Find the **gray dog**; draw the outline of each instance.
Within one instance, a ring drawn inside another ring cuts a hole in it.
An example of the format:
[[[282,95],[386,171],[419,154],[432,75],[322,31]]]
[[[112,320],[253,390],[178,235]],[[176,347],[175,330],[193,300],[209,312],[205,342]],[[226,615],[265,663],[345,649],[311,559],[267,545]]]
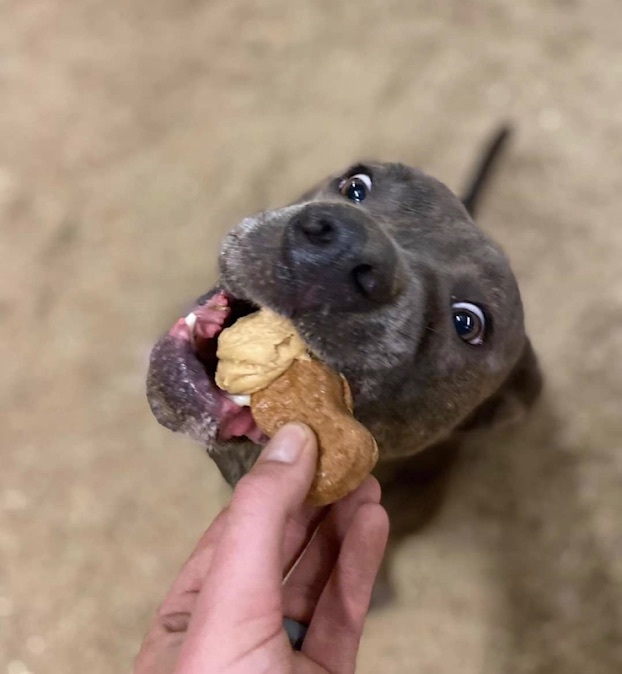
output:
[[[508,132],[502,130],[487,149],[466,197],[461,202],[443,184],[418,170],[397,163],[361,163],[332,176],[291,205],[247,218],[230,232],[221,248],[219,285],[195,304],[190,320],[182,319],[154,346],[148,378],[148,398],[156,418],[169,429],[189,434],[205,446],[229,484],[234,485],[253,463],[264,440],[247,407],[239,407],[214,384],[216,342],[220,330],[263,305],[289,317],[314,355],[348,379],[353,392],[356,417],[374,434],[380,448],[380,461],[376,473],[383,488],[383,501],[391,519],[394,541],[419,526],[436,510],[461,433],[519,416],[538,396],[541,386],[540,372],[524,327],[522,304],[516,281],[504,253],[473,223],[472,216],[482,188]],[[387,597],[388,585],[375,598]]]

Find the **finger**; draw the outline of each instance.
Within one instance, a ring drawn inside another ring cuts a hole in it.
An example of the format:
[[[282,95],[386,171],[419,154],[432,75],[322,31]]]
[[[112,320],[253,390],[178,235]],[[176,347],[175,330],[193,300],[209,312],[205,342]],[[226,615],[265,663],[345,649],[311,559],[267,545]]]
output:
[[[158,611],[157,617],[168,623],[183,622],[184,616],[179,614],[191,613],[196,595],[200,590],[209,571],[216,546],[224,529],[228,514],[228,509],[223,509],[215,519],[199,541],[177,577]],[[170,630],[174,625],[169,625]],[[179,631],[180,627],[174,630]]]
[[[317,450],[315,436],[305,425],[292,424],[283,428],[265,448],[252,470],[238,483],[230,505],[226,523],[212,561],[210,571],[197,600],[185,643],[180,654],[180,662],[192,669],[208,661],[210,653],[226,659],[230,650],[223,637],[236,642],[229,647],[244,650],[252,647],[258,633],[272,630],[284,639],[281,626],[281,607],[282,551],[287,520],[302,504],[309,490],[317,466]]]
[[[282,559],[283,577],[286,577],[298,561],[303,552],[309,543],[317,528],[326,515],[327,508],[323,507],[313,506],[307,503],[305,503],[289,517],[286,524],[284,537]]]
[[[367,614],[374,581],[379,569],[387,542],[389,525],[386,511],[378,504],[366,504],[359,508],[345,537],[339,557],[319,601],[301,651],[317,663],[332,672],[346,673],[355,671],[356,658],[365,618]]]
[[[154,618],[136,659],[134,674],[169,674],[173,671],[194,607],[198,593],[208,572],[215,546],[225,525],[227,511],[223,509],[205,532],[174,582],[158,610]]]
[[[378,504],[380,500],[380,487],[376,479],[369,476],[357,490],[331,507],[326,517],[320,525],[313,539],[285,583],[283,589],[283,612],[286,617],[308,624],[311,620],[315,608],[338,558],[342,543],[357,511],[365,504]]]
[[[309,521],[309,510],[306,515],[300,512],[314,476],[317,462],[317,451],[315,438],[309,429],[300,425],[292,425],[281,430],[260,456],[251,473],[241,480],[231,502],[228,524],[222,536],[217,558],[219,565],[215,572],[224,571],[228,579],[232,577],[248,583],[246,587],[251,591],[255,585],[271,592],[280,590],[283,561],[283,544],[286,539],[286,525],[293,521],[293,528],[288,543],[293,549],[306,534],[306,525]],[[249,574],[248,561],[253,559],[253,573]]]

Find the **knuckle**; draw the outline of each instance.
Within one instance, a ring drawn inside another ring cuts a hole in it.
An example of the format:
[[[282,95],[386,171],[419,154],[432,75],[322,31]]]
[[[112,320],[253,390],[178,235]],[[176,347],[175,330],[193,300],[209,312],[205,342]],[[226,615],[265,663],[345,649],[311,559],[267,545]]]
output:
[[[185,612],[181,611],[181,612],[168,613],[160,615],[158,618],[159,623],[164,632],[168,634],[174,634],[185,633],[188,628],[191,616],[189,612]]]

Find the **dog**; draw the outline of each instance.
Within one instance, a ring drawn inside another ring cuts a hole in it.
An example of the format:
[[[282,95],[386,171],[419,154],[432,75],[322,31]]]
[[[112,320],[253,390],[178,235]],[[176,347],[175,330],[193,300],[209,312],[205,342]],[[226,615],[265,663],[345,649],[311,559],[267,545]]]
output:
[[[506,255],[472,220],[485,186],[510,132],[503,127],[488,146],[462,201],[442,183],[417,169],[398,163],[362,162],[332,175],[291,204],[244,219],[225,238],[219,255],[220,273],[218,285],[197,301],[188,319],[182,319],[156,343],[151,355],[146,390],[153,414],[166,428],[189,435],[206,447],[226,481],[233,487],[254,463],[263,441],[249,408],[239,406],[215,386],[217,333],[239,318],[265,306],[290,319],[313,354],[346,378],[352,388],[355,417],[371,431],[379,446],[380,460],[376,469],[391,522],[393,544],[425,523],[438,509],[460,437],[466,432],[518,418],[536,401],[542,387],[542,377],[532,345],[526,334],[520,291]],[[392,596],[386,566],[376,593],[377,605]]]

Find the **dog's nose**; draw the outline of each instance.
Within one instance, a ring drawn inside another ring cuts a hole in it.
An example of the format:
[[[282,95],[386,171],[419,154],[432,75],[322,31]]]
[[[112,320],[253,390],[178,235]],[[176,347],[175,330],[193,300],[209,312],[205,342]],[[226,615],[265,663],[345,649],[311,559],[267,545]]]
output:
[[[349,208],[338,209],[334,207],[309,205],[304,207],[291,218],[289,225],[291,231],[293,248],[292,252],[296,255],[328,263],[335,259],[341,258],[349,250],[353,250],[364,247],[366,238],[363,224]]]
[[[342,308],[363,309],[364,305],[384,303],[392,300],[396,291],[396,251],[388,237],[364,210],[349,205],[312,203],[304,206],[291,217],[285,229],[283,243],[283,255],[297,288],[299,297],[313,298],[312,304],[319,304]]]
[[[299,230],[299,232],[309,243],[313,245],[327,248],[332,245],[337,241],[338,233],[335,224],[331,215],[323,212],[314,212],[308,213],[303,211],[292,218],[292,224],[294,228]]]

